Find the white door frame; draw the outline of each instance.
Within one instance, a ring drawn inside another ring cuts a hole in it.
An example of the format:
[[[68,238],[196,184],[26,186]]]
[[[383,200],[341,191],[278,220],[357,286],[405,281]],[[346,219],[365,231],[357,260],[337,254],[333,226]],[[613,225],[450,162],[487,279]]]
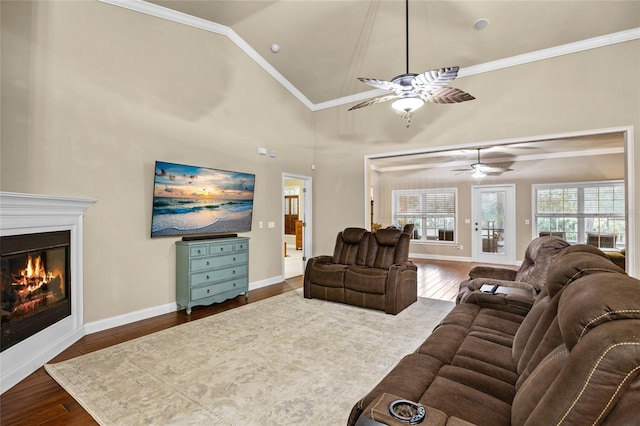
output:
[[[476,185],[472,186],[472,226],[471,230],[472,234],[472,258],[474,262],[515,265],[516,249],[516,225],[515,227],[516,215],[515,184],[497,184],[493,185]],[[484,253],[482,249],[481,216],[480,194],[487,189],[492,191],[503,190],[506,192],[505,232],[504,253]]]
[[[303,247],[303,261],[302,270],[305,271],[307,260],[312,257],[311,249],[312,247],[312,177],[284,172],[282,174],[281,194],[282,204],[281,220],[283,221],[282,228],[284,231],[284,218],[285,212],[284,197],[285,183],[286,179],[297,179],[302,181],[303,192],[302,196],[303,204],[303,215],[302,219],[305,225],[302,229]],[[283,231],[279,249],[280,253],[285,243],[285,236]],[[285,270],[284,257],[282,257],[282,276],[285,277]]]

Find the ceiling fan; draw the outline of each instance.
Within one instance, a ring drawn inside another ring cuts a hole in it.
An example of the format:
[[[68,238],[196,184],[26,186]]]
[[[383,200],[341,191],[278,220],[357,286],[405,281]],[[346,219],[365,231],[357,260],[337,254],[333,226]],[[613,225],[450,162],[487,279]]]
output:
[[[475,99],[473,96],[459,89],[446,85],[451,82],[457,77],[459,67],[457,66],[443,68],[427,71],[421,74],[409,73],[409,17],[408,0],[405,0],[406,8],[406,73],[396,76],[390,81],[367,78],[357,78],[362,82],[376,88],[390,91],[391,93],[368,99],[351,107],[349,111],[384,102],[393,101],[392,106],[406,121],[409,128],[412,114],[426,102],[435,103],[459,103]]]
[[[475,178],[480,178],[485,177],[488,175],[494,175],[503,173],[509,171],[513,171],[513,169],[504,167],[494,166],[481,162],[480,158],[480,154],[481,146],[477,148],[477,162],[472,164],[471,164],[469,168],[461,169],[455,169],[451,171],[462,173],[474,173],[471,175]]]

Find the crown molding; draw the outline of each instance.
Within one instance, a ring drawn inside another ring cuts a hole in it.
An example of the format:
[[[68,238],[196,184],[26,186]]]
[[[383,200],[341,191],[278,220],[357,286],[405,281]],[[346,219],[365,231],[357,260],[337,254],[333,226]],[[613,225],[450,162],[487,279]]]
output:
[[[100,0],[98,1],[197,28],[227,37],[303,104],[313,112],[364,100],[387,92],[383,90],[372,90],[314,104],[292,84],[242,38],[229,27],[141,0]],[[461,68],[458,73],[459,78],[475,75],[543,60],[588,50],[640,39],[640,27],[566,44],[472,66]]]

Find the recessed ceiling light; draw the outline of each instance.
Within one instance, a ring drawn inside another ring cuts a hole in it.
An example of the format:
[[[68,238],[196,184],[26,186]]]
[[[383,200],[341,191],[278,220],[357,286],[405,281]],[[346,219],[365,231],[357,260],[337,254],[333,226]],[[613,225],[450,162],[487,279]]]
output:
[[[481,18],[476,21],[473,26],[478,31],[480,31],[484,29],[488,26],[489,22],[487,19],[483,18]]]
[[[280,50],[280,45],[274,43],[274,44],[271,45],[271,51],[274,53],[278,53]]]

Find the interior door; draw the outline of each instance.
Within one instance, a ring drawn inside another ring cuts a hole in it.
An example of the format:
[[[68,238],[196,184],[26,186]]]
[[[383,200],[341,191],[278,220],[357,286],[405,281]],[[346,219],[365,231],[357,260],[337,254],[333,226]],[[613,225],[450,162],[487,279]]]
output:
[[[489,185],[472,187],[472,214],[473,219],[472,233],[472,254],[474,262],[514,265],[515,261],[515,185]]]
[[[285,234],[290,235],[296,235],[296,222],[299,218],[299,210],[298,206],[299,202],[299,198],[298,195],[285,195],[285,203],[284,220]]]

